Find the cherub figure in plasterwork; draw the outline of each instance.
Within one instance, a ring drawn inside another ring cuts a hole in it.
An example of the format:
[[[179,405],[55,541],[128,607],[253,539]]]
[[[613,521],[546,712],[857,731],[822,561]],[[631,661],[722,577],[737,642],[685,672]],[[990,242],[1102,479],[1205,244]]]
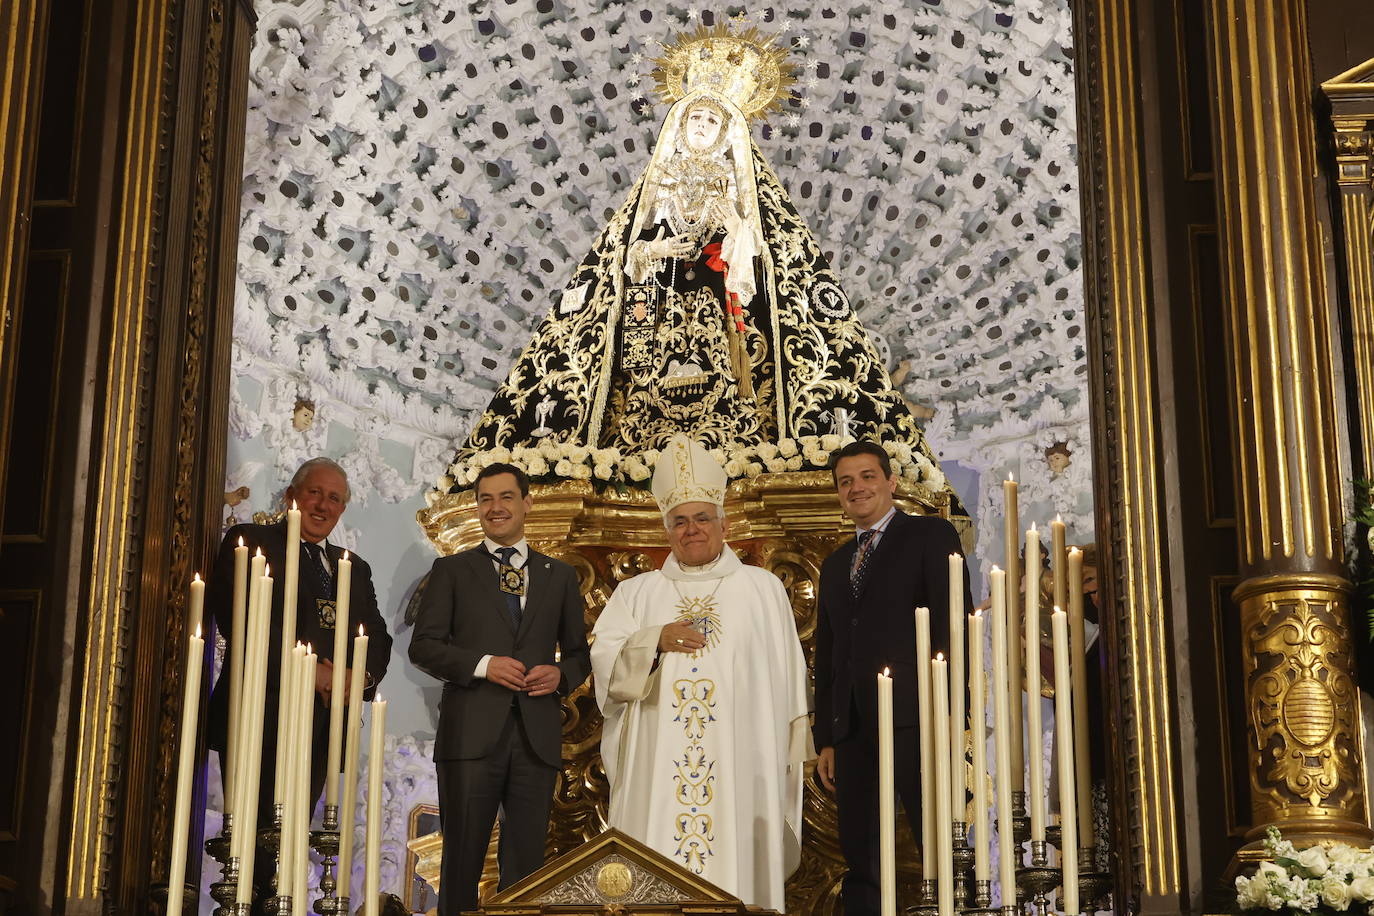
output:
[[[294,380],[280,379],[267,384],[262,401],[261,412],[264,419],[263,440],[273,458],[275,479],[287,480],[302,463],[312,457],[326,453],[326,442],[329,413],[325,402],[301,389]]]
[[[799,436],[832,434],[836,410],[845,410],[852,436],[901,444],[934,459],[815,239],[750,136],[750,122],[785,101],[792,80],[784,51],[753,29],[701,29],[668,45],[656,71],[660,95],[671,103],[647,167],[572,276],[458,454],[459,461],[489,449],[537,445],[544,440],[618,450],[625,456],[661,449],[676,432],[688,432],[708,448],[737,449]]]

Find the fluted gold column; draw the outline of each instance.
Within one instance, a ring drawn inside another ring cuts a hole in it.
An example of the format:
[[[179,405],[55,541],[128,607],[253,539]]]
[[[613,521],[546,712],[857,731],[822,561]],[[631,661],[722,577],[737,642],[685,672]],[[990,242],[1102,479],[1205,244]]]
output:
[[[1316,172],[1305,15],[1303,0],[1212,0],[1217,126],[1216,161],[1226,297],[1230,318],[1242,581],[1234,593],[1241,610],[1253,841],[1272,823],[1298,841],[1329,837],[1368,840],[1359,736],[1358,694],[1353,683],[1347,582],[1343,559],[1340,478],[1332,379],[1332,350],[1313,179]]]

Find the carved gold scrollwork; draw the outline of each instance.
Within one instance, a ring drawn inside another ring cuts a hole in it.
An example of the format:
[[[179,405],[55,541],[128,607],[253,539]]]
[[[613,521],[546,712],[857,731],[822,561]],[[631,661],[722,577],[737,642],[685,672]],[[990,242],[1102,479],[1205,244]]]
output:
[[[1356,688],[1349,674],[1353,665],[1350,631],[1341,623],[1347,616],[1341,592],[1327,588],[1295,588],[1248,595],[1241,600],[1246,637],[1246,672],[1249,685],[1251,738],[1264,763],[1252,769],[1252,789],[1275,813],[1349,816],[1348,808],[1359,804],[1359,756]]]

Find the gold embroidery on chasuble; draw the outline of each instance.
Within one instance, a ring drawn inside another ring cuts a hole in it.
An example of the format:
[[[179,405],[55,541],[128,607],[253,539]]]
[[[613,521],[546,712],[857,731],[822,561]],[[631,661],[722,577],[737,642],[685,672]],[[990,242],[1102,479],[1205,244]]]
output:
[[[714,840],[711,807],[714,800],[715,760],[711,758],[704,743],[708,728],[715,720],[717,684],[709,677],[681,677],[673,682],[673,721],[681,725],[687,742],[683,751],[675,761],[673,778],[676,802],[683,808],[675,817],[675,854],[692,873],[702,874]],[[715,597],[713,593],[698,597],[680,596],[677,619],[699,630],[706,639],[706,645],[688,657],[695,661],[701,659],[719,643],[721,625]]]

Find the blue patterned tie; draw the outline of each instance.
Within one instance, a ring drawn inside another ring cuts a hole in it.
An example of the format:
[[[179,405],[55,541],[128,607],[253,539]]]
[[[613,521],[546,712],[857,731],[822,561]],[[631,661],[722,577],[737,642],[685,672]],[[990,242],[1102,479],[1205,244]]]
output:
[[[859,595],[870,556],[872,552],[869,548],[872,541],[878,532],[874,528],[859,533],[855,560],[851,570],[851,589],[856,599]]]
[[[522,619],[521,596],[502,591],[507,605],[508,615],[514,629],[518,631]],[[513,566],[513,558],[517,551],[513,546],[498,548],[497,553],[501,563],[506,566]]]
[[[334,591],[333,577],[325,551],[321,545],[310,542],[302,542],[305,548],[315,562],[315,568],[321,580],[326,595],[332,595]]]

